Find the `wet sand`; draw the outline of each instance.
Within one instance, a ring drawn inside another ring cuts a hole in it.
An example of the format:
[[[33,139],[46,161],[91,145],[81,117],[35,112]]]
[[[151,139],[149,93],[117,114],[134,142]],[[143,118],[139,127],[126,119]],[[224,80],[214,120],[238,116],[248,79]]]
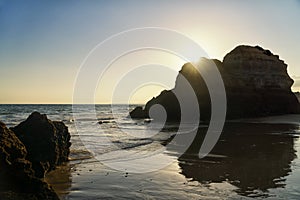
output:
[[[150,173],[131,173],[113,170],[92,158],[74,160],[47,175],[46,180],[51,184],[62,199],[160,199],[247,199],[251,197],[277,199],[296,199],[300,197],[300,162],[299,158],[300,144],[298,140],[299,128],[299,114],[290,116],[281,116],[273,118],[266,118],[254,121],[243,121],[227,123],[219,141],[209,156],[201,160],[197,157],[205,129],[201,128],[194,142],[187,152],[178,158],[177,153],[172,147],[168,147],[168,153],[164,154],[165,159],[173,159],[172,163],[166,168]]]

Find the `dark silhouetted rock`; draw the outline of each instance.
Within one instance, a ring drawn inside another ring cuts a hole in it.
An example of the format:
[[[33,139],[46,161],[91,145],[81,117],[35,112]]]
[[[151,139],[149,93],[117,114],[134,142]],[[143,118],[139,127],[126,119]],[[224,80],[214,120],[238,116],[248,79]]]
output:
[[[130,112],[130,116],[133,118],[139,119],[140,118],[147,118],[147,114],[143,109],[143,108],[139,106],[140,107],[137,107],[133,110]]]
[[[222,74],[226,88],[228,104],[227,118],[232,118],[254,117],[272,115],[291,114],[299,112],[299,103],[291,88],[294,82],[289,76],[287,72],[287,65],[277,56],[272,54],[269,50],[265,50],[260,47],[239,46],[224,57],[223,66],[225,73]]]
[[[300,113],[300,107],[296,95],[290,90],[293,83],[287,72],[287,66],[277,55],[273,55],[270,50],[265,50],[258,46],[254,47],[248,46],[238,46],[224,57],[223,62],[213,59],[202,58],[197,65],[186,63],[182,68],[177,77],[176,81],[175,88],[169,91],[165,90],[158,96],[148,101],[143,110],[140,107],[137,112],[142,114],[137,118],[144,116],[149,117],[149,111],[152,105],[157,104],[164,106],[167,113],[167,121],[180,121],[181,117],[180,105],[176,96],[180,96],[186,99],[192,98],[186,88],[186,79],[192,87],[197,97],[201,120],[206,121],[210,121],[211,111],[211,102],[209,92],[203,78],[195,67],[202,67],[208,69],[213,65],[217,67],[223,79],[227,97],[227,119],[245,118],[286,114]],[[129,114],[135,119],[137,111],[135,110]]]
[[[56,129],[57,141],[59,155],[58,158],[57,165],[61,165],[64,162],[68,161],[68,159],[70,152],[70,145],[71,147],[70,139],[71,137],[67,126],[62,122],[57,121],[53,121],[53,123]]]
[[[48,117],[37,112],[33,112],[27,119],[12,129],[25,146],[28,152],[26,159],[32,162],[32,167],[37,177],[44,177],[45,173],[53,169],[58,165],[59,165],[63,162],[68,161],[70,143],[70,135],[66,126],[61,122],[53,122],[46,118]]]
[[[30,161],[26,160],[27,152],[24,144],[18,139],[16,135],[1,122],[0,123],[0,199],[49,199],[54,200],[59,199],[53,189],[46,183],[39,179],[34,176],[34,172]]]

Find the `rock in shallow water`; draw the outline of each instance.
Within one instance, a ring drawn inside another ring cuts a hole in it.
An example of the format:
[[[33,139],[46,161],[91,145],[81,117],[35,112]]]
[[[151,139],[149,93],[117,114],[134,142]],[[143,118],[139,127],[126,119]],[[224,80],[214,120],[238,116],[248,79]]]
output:
[[[36,176],[41,178],[44,177],[45,173],[53,169],[58,165],[59,165],[63,162],[68,161],[68,157],[70,152],[69,148],[71,144],[70,141],[70,134],[67,127],[61,122],[54,122],[48,119],[46,115],[43,115],[37,112],[33,112],[27,119],[12,129],[25,146],[28,152],[26,159],[32,162],[32,167],[34,170]]]
[[[130,115],[137,119],[142,118],[140,119],[146,118],[148,117],[147,112],[144,110],[143,109],[141,106],[136,107],[134,110],[131,111]]]

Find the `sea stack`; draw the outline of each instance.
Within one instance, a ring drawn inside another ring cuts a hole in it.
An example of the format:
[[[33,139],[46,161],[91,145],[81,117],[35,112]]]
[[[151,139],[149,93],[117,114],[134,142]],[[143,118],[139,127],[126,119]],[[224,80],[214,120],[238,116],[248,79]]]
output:
[[[300,108],[298,100],[295,94],[290,90],[294,82],[287,73],[287,64],[280,60],[278,55],[274,55],[270,50],[266,50],[258,46],[249,46],[241,45],[234,49],[224,57],[223,62],[215,59],[210,59],[202,58],[198,64],[194,65],[190,63],[186,63],[182,68],[177,77],[175,87],[171,90],[165,90],[158,96],[148,101],[144,109],[129,113],[132,118],[145,118],[149,117],[149,110],[152,105],[157,104],[163,105],[167,113],[167,121],[180,121],[181,115],[180,110],[180,106],[175,94],[182,94],[184,97],[184,78],[188,81],[192,87],[197,97],[201,120],[206,121],[210,120],[211,103],[208,89],[202,77],[195,68],[198,67],[208,67],[217,66],[223,79],[227,100],[227,112],[226,119],[250,118],[255,117],[300,113]]]

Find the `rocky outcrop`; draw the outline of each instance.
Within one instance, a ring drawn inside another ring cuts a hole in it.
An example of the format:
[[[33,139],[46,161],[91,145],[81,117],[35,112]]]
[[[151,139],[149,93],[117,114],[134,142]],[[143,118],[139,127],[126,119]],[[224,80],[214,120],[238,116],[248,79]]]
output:
[[[26,160],[27,155],[27,151],[25,146],[11,130],[6,127],[4,123],[0,122],[0,199],[26,199],[50,199],[52,200],[59,199],[57,195],[49,185],[43,181],[35,177],[33,169],[30,161]]]
[[[239,46],[224,57],[223,64],[224,70],[223,77],[227,93],[228,107],[227,115],[229,118],[252,117],[271,115],[290,114],[299,112],[299,104],[295,95],[292,93],[291,88],[294,82],[289,76],[287,72],[287,66],[277,55],[273,55],[269,50],[265,50],[260,47]]]
[[[149,117],[149,111],[152,105],[157,104],[163,105],[168,115],[166,120],[171,121],[180,121],[181,114],[179,102],[175,95],[188,99],[190,94],[186,91],[185,82],[186,79],[192,87],[197,97],[202,120],[206,121],[210,120],[211,103],[208,89],[202,77],[196,67],[208,68],[215,64],[219,70],[224,82],[227,98],[227,119],[255,117],[284,114],[299,113],[300,109],[299,103],[294,93],[292,93],[291,88],[293,81],[289,76],[287,72],[287,65],[277,55],[273,55],[269,50],[265,50],[258,46],[254,47],[250,46],[238,46],[224,57],[223,62],[213,59],[209,59],[203,58],[196,66],[190,63],[185,64],[180,71],[176,80],[175,88],[169,91],[165,90],[159,96],[148,101],[144,109],[139,111],[139,113],[145,113],[145,117]],[[131,112],[130,115],[133,118],[139,118],[143,115],[136,115],[137,112]]]
[[[287,66],[284,61],[280,60],[278,55],[273,55],[269,50],[265,50],[258,46],[254,47],[244,46],[238,46],[224,57],[223,62],[224,71],[226,71],[227,78],[230,78],[236,81],[228,82],[228,80],[224,80],[228,87],[232,88],[261,89],[277,89],[282,91],[286,91],[290,92],[292,86],[294,82],[287,73]]]
[[[136,107],[134,110],[131,111],[131,115],[135,116],[135,118],[147,118],[148,116],[147,112],[144,110],[143,109],[141,106]]]
[[[70,152],[69,148],[71,144],[70,141],[70,134],[67,127],[61,122],[54,122],[48,119],[46,115],[43,115],[37,112],[33,112],[27,119],[12,129],[20,140],[25,146],[28,153],[26,157],[31,163],[36,176],[41,178],[44,177],[45,173],[53,169],[58,165],[66,161],[68,161],[68,157]]]

